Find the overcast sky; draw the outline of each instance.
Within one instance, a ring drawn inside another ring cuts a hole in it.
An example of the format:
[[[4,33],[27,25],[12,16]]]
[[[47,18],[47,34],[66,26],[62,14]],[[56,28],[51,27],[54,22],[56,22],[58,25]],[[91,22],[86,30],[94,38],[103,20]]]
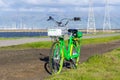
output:
[[[0,0],[0,10],[3,11],[19,11],[17,10],[22,11],[32,11],[47,12],[45,11],[50,12],[67,12],[68,10],[71,11],[87,11],[88,9],[88,4],[89,0]],[[108,0],[110,5],[110,10],[117,10],[118,12],[118,8],[120,11],[120,0]],[[97,10],[101,10],[104,6],[105,4],[105,0],[92,0],[94,5],[94,9]]]
[[[91,0],[0,0],[0,12],[9,11],[22,11],[20,12],[24,11],[39,12],[49,13],[50,12],[54,12],[52,13],[56,12],[65,14],[66,13],[71,13],[75,15],[76,17],[76,13],[81,15],[82,14],[84,14],[86,16],[88,15],[87,11],[88,12],[89,1]],[[116,18],[120,18],[120,0],[108,0],[110,7],[110,15],[112,19],[110,20],[112,20],[118,24],[119,22],[119,19]],[[99,20],[101,16],[102,19],[100,20],[103,20],[103,16],[102,18],[101,13],[104,17],[105,4],[106,0],[92,0],[93,4],[94,8],[93,6],[95,12],[95,16],[98,17]],[[87,17],[86,19],[82,19],[85,20],[87,21]],[[102,23],[101,21],[100,25]],[[116,22],[117,20],[118,22]],[[77,13],[78,12],[80,13]]]

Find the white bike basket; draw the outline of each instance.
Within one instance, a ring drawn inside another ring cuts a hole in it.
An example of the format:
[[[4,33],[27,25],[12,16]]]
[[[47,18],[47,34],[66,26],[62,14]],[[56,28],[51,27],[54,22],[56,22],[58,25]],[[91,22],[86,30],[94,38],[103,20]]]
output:
[[[63,35],[62,30],[63,29],[48,29],[48,36],[62,36]]]

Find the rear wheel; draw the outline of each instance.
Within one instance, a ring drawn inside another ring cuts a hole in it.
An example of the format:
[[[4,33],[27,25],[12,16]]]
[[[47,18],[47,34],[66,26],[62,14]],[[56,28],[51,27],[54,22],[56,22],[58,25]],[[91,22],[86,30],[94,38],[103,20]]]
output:
[[[78,41],[74,41],[73,46],[73,48],[72,55],[79,54],[80,56],[80,42]],[[78,57],[71,59],[71,68],[76,69],[78,67],[79,61],[79,55]]]
[[[57,74],[61,72],[63,65],[63,59],[64,61],[63,55],[64,54],[60,53],[60,43],[58,42],[54,42],[56,43],[53,43],[49,57],[49,63],[50,69],[52,74]]]

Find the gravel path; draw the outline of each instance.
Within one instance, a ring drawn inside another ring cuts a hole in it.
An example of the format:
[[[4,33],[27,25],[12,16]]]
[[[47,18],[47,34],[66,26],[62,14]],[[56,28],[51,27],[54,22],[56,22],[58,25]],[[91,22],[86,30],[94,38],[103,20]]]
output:
[[[42,41],[50,41],[52,39],[50,38],[22,38],[22,39],[8,40],[0,40],[0,47],[11,46],[12,45],[16,45],[28,43]],[[107,34],[94,36],[83,36],[83,39],[94,38],[107,37],[111,36],[115,36],[120,35],[120,33],[115,33],[117,34]]]

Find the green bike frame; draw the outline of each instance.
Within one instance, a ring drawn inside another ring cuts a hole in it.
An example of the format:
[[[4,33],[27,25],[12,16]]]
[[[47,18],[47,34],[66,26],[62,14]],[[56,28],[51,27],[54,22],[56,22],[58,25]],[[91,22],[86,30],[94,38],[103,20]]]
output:
[[[73,47],[75,46],[74,42],[76,38],[78,41],[78,38],[73,37],[75,36],[70,36],[69,39],[68,46],[68,50],[67,50],[65,45],[64,38],[63,37],[59,37],[60,47],[60,54],[65,56],[63,57],[67,60],[69,60],[73,58],[79,57],[80,56],[79,52],[80,54],[80,43],[79,45],[79,49],[77,49],[77,54],[73,55],[72,54]]]
[[[57,59],[61,58],[60,59],[60,63],[59,61],[60,65],[58,66],[60,66],[58,72],[57,73],[58,75],[61,71],[63,66],[64,59],[68,61],[74,61],[72,60],[76,59],[76,61],[74,65],[76,66],[76,69],[79,61],[80,51],[81,43],[80,45],[81,41],[82,33],[80,33],[80,37],[76,36],[78,37],[72,35],[72,33],[70,36],[68,40],[68,48],[66,48],[66,45],[64,40],[64,36],[60,37],[58,37],[58,40],[54,43],[56,44],[52,46],[55,46],[55,49],[53,49],[54,54],[53,52],[54,59],[52,60]],[[51,66],[54,68],[56,67]],[[51,59],[50,63],[52,61]],[[51,63],[50,65],[52,65]]]

